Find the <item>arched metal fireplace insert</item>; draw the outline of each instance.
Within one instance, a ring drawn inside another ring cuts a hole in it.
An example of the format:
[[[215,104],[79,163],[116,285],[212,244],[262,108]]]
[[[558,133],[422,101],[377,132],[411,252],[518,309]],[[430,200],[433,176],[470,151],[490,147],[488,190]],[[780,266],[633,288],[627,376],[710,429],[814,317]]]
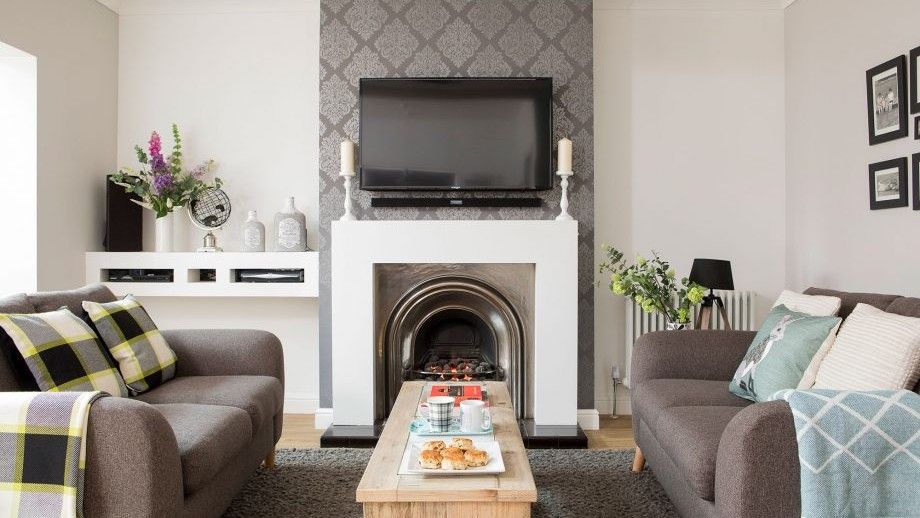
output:
[[[499,380],[506,382],[519,418],[532,417],[532,392],[527,380],[528,320],[521,307],[531,299],[511,300],[489,280],[453,271],[435,275],[411,285],[395,301],[378,329],[377,348],[377,418],[386,418],[394,403],[402,383],[407,380],[460,381]]]

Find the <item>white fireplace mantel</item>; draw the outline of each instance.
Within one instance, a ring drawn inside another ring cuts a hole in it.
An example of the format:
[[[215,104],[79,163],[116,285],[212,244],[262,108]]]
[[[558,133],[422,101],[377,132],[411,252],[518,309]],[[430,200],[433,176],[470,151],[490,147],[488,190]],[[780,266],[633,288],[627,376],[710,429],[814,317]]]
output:
[[[577,421],[577,339],[578,221],[390,221],[333,221],[331,233],[331,291],[333,422],[337,425],[372,425],[374,420],[374,367],[375,347],[374,298],[374,265],[384,263],[526,263],[535,266],[534,303],[534,421],[542,425],[574,425]]]

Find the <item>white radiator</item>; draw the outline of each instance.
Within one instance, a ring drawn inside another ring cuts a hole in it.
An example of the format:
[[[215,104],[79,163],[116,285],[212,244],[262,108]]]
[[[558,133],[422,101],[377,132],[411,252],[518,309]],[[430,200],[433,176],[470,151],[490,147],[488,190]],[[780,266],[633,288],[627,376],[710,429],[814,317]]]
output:
[[[633,345],[638,337],[646,333],[666,329],[666,320],[660,313],[646,313],[633,302],[629,301],[626,306],[626,352],[625,356],[626,366],[626,376],[623,381],[624,385],[629,386],[629,375]],[[755,293],[751,291],[724,291],[716,290],[715,294],[721,297],[724,302],[730,325],[733,330],[754,330],[758,324],[754,322],[755,308]],[[714,306],[712,313],[710,329],[725,329],[719,312]],[[691,322],[695,323],[699,306],[692,309]]]

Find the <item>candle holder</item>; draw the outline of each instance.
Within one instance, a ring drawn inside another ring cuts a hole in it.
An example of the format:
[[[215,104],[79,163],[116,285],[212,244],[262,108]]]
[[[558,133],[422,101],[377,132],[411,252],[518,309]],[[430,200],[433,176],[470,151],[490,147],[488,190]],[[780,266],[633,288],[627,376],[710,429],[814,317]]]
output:
[[[554,219],[558,221],[570,221],[574,219],[568,212],[569,203],[568,200],[568,178],[573,175],[573,171],[557,171],[556,173],[561,179],[561,187],[562,189],[560,201],[560,214]]]
[[[344,207],[345,213],[340,217],[340,221],[355,221],[357,219],[353,213],[353,204],[351,191],[352,189],[352,181],[356,173],[352,171],[347,173],[344,172],[340,174],[344,180],[345,195],[344,202]]]

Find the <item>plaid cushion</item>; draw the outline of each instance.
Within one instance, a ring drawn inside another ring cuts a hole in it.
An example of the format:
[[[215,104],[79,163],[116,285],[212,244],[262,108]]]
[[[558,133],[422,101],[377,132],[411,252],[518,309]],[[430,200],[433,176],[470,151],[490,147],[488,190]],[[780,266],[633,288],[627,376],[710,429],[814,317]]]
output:
[[[127,397],[129,392],[117,370],[106,358],[97,336],[88,325],[66,308],[51,312],[31,314],[0,314],[0,325],[13,341],[26,363],[40,389],[44,391],[103,391],[113,395]]]
[[[145,392],[174,377],[177,357],[140,303],[130,295],[121,300],[108,303],[84,301],[83,307],[95,325],[100,336],[118,363],[122,375],[129,388],[136,394]]]
[[[83,515],[83,477],[85,469],[87,422],[91,403],[103,394],[99,392],[69,392],[57,393],[3,392],[0,408],[0,516],[21,517],[70,517]]]

